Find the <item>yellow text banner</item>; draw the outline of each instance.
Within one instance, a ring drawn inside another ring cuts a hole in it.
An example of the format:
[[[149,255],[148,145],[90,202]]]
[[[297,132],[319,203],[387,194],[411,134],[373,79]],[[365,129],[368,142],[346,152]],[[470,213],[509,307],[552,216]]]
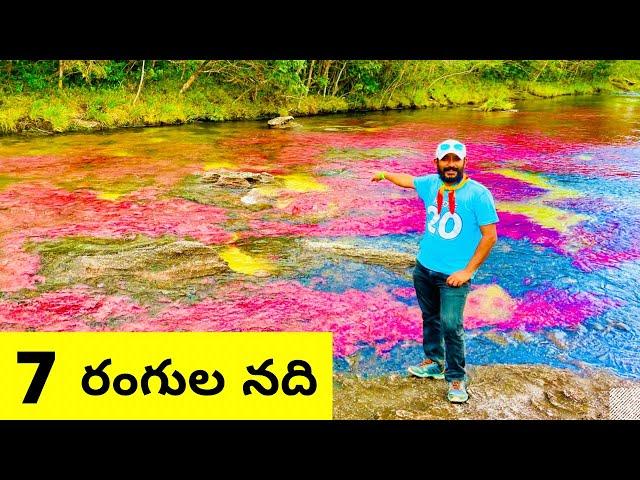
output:
[[[332,419],[332,334],[328,332],[162,332],[1,332],[0,337],[0,419],[78,420],[127,419],[180,419],[207,420],[214,419]]]

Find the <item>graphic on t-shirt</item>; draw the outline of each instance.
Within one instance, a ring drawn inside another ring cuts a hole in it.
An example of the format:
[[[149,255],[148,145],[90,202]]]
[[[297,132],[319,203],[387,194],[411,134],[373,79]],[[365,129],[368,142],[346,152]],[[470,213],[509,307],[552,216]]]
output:
[[[436,206],[430,205],[427,210],[427,216],[431,218],[428,222],[427,227],[430,233],[433,234],[437,233],[443,239],[448,240],[456,238],[462,230],[463,223],[461,217],[456,213],[452,214],[448,211],[442,215],[438,215]],[[436,224],[438,225],[436,229]]]

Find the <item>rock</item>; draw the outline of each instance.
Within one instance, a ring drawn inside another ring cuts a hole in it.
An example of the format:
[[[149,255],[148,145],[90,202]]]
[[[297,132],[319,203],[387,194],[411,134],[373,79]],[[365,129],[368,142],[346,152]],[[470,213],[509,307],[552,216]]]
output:
[[[396,417],[401,418],[406,418],[410,419],[415,417],[415,414],[406,410],[400,409],[399,409],[395,411],[395,413]]]
[[[511,333],[512,338],[522,343],[526,343],[532,340],[532,336],[527,332],[524,330],[519,329],[517,330],[513,330]]]
[[[614,327],[620,330],[622,330],[626,332],[630,332],[631,330],[627,325],[621,322],[617,322],[613,324]]]
[[[259,173],[245,172],[238,172],[219,170],[213,170],[204,173],[201,178],[202,182],[208,183],[220,187],[243,188],[249,188],[260,183],[264,184],[273,182],[274,178],[271,174],[264,172]]]
[[[73,122],[76,126],[87,129],[91,129],[96,128],[100,126],[100,123],[96,121],[88,121],[80,119],[72,119]]]
[[[566,333],[559,331],[549,331],[546,335],[548,339],[560,349],[565,350],[568,348],[566,337]]]
[[[507,346],[509,343],[508,339],[502,334],[498,333],[494,331],[489,331],[484,334],[484,337],[488,339],[498,345],[503,346]]]
[[[470,401],[462,406],[451,405],[446,399],[446,386],[438,382],[426,382],[410,377],[403,377],[390,384],[386,377],[370,377],[364,380],[347,383],[346,380],[355,378],[352,373],[337,374],[334,379],[342,388],[334,390],[333,405],[333,418],[337,420],[366,420],[375,418],[390,419],[406,418],[417,419],[534,419],[538,420],[551,418],[566,419],[608,419],[610,391],[614,387],[639,387],[640,382],[626,380],[603,371],[576,373],[567,369],[554,368],[543,365],[497,365],[470,366]]]
[[[158,296],[166,295],[174,299],[182,297],[183,292],[200,279],[210,277],[218,279],[230,274],[227,263],[221,259],[217,248],[195,241],[176,239],[172,237],[152,238],[141,236],[133,241],[94,239],[75,239],[72,247],[58,251],[42,253],[44,265],[48,266],[49,278],[62,285],[86,284],[102,289],[108,294],[121,294],[150,300]]]
[[[382,250],[354,245],[344,242],[337,241],[333,242],[313,240],[305,240],[303,243],[304,247],[311,251],[317,251],[331,253],[341,256],[356,258],[364,262],[405,269],[415,266],[415,254],[411,254],[389,250]]]
[[[284,128],[290,121],[294,119],[294,117],[292,116],[280,116],[282,117],[277,117],[272,119],[267,122],[269,127],[272,128]]]

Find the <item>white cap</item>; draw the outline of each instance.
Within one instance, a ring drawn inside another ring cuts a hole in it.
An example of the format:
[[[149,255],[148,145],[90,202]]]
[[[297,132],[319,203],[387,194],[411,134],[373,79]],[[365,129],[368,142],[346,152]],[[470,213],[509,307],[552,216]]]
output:
[[[466,149],[465,145],[458,141],[452,139],[448,139],[439,144],[436,150],[436,158],[441,161],[446,154],[453,153],[461,159],[466,158]]]

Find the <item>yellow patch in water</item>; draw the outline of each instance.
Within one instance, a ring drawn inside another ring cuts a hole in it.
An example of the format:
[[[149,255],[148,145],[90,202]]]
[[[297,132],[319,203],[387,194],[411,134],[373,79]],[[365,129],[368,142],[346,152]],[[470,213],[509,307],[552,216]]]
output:
[[[288,175],[280,176],[284,181],[284,188],[288,190],[299,192],[324,191],[328,190],[327,186],[318,182],[315,178],[307,174],[292,174]]]
[[[109,152],[110,155],[116,157],[129,157],[134,156],[132,153],[124,150],[116,150]]]
[[[124,195],[124,193],[110,192],[101,192],[95,196],[99,199],[108,200],[116,200],[122,196]]]
[[[501,287],[495,284],[484,286],[480,286],[469,293],[467,303],[466,314],[479,318],[482,318],[489,324],[509,319],[516,306],[515,300]]]
[[[264,185],[266,186],[256,187],[252,190],[255,190],[258,195],[269,198],[273,198],[277,197],[281,190],[281,189],[275,186],[271,185]]]
[[[230,269],[236,272],[249,275],[266,276],[275,270],[275,266],[271,263],[263,259],[249,255],[243,252],[237,247],[227,247],[220,252],[220,256],[228,265]]]
[[[584,196],[584,194],[575,190],[558,187],[552,184],[546,179],[538,174],[528,172],[518,171],[510,169],[496,169],[491,172],[496,173],[506,177],[516,179],[537,187],[550,191],[543,198],[546,200],[555,200],[565,198],[578,198]]]
[[[496,202],[496,206],[499,210],[522,214],[528,217],[536,223],[544,227],[556,230],[561,233],[567,232],[573,226],[583,221],[593,219],[589,216],[580,214],[576,214],[563,210],[557,208],[539,204],[527,204],[515,202]]]
[[[231,238],[226,242],[224,243],[233,243],[240,239],[240,235],[236,232],[231,232]]]
[[[237,165],[227,161],[213,161],[211,162],[206,162],[204,165],[204,170],[206,171],[210,170],[223,169],[227,169],[232,170],[238,167],[237,166]]]
[[[283,199],[278,199],[275,204],[276,208],[281,209],[286,209],[295,200],[292,198],[287,198]]]
[[[52,153],[50,149],[48,152],[46,148],[45,148],[29,148],[25,153],[30,156],[49,155],[53,154]]]

